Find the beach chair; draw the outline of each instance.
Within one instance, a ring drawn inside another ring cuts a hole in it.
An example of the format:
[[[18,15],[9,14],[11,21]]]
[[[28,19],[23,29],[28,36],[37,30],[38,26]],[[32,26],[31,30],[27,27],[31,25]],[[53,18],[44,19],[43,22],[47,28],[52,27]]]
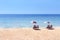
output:
[[[33,28],[35,30],[40,30],[39,27],[39,25],[34,25]]]
[[[49,25],[45,28],[52,30],[54,29],[52,25]]]

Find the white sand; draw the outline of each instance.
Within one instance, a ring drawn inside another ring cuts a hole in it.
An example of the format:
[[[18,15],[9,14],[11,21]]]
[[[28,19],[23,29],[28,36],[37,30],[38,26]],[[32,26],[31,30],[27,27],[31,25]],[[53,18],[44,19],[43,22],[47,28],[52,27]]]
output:
[[[16,29],[11,28],[9,29],[0,29],[0,40],[60,40],[60,28],[57,28],[53,30],[44,29],[38,30],[34,30],[30,28],[14,28]]]

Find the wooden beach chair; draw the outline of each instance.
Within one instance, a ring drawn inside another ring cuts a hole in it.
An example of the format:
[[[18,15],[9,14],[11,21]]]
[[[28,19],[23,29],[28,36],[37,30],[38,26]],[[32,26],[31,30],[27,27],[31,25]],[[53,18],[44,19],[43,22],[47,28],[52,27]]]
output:
[[[36,26],[35,24],[33,27],[34,30],[40,30],[38,25]]]
[[[48,25],[46,28],[50,30],[53,30],[54,29],[52,25]]]

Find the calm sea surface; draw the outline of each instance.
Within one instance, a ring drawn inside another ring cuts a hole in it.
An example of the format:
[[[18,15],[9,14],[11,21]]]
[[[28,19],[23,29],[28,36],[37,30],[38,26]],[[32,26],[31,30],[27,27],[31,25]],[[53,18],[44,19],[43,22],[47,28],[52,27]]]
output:
[[[59,28],[60,24],[60,14],[0,14],[0,28],[26,28],[24,27],[31,28],[32,26],[31,20],[32,22],[33,20],[37,21],[38,25],[41,27],[46,27],[47,25],[47,24],[43,22],[48,21],[52,22],[50,23],[53,24],[54,27],[58,26]]]

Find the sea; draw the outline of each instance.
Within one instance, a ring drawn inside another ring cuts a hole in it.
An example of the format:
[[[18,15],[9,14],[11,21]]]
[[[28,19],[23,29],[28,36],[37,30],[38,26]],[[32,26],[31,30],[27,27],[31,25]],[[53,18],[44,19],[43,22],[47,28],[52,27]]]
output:
[[[0,28],[32,28],[33,27],[33,23],[32,25],[31,21],[36,21],[40,28],[41,26],[43,28],[44,26],[44,29],[47,25],[48,24],[43,22],[48,22],[49,21],[53,26],[54,27],[60,27],[60,14],[0,14]]]

